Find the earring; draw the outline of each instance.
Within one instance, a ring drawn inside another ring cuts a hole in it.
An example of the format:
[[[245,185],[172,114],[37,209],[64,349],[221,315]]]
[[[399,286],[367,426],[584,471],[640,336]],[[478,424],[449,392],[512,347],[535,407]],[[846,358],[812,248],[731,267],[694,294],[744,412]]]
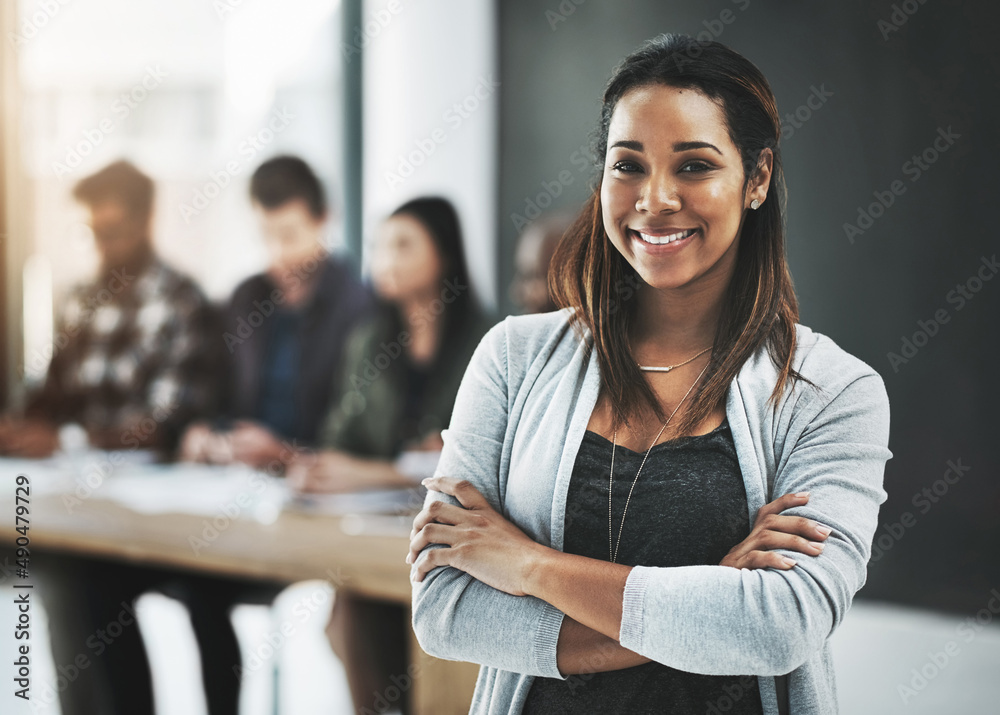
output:
[[[754,210],[758,209],[760,205],[760,201],[756,199],[755,199],[750,203],[750,208]]]

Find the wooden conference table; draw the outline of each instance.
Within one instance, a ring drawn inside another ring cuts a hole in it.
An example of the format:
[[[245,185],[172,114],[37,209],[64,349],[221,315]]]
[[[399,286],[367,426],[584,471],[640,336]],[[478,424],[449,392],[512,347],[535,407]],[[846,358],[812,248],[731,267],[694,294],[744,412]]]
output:
[[[329,580],[335,588],[410,605],[409,566],[403,561],[407,550],[410,518],[400,498],[387,508],[384,498],[321,499],[306,503],[291,498],[282,482],[244,468],[219,468],[196,465],[119,465],[110,470],[107,455],[72,464],[0,459],[0,472],[7,487],[0,495],[0,515],[11,527],[0,529],[0,544],[14,545],[15,476],[24,473],[31,481],[29,537],[32,554],[45,550],[147,564],[219,575],[290,583],[313,579]],[[436,659],[422,652],[409,628],[412,665],[419,667],[410,692],[412,711],[419,715],[456,715],[468,713],[478,665]],[[407,500],[410,512],[420,496],[411,493]],[[392,509],[396,516],[372,513]]]

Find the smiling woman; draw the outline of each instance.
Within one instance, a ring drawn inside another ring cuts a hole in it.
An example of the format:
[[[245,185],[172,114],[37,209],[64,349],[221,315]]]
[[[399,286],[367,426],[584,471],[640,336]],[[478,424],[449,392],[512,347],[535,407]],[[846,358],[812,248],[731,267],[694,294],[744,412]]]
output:
[[[651,41],[618,66],[605,92],[596,152],[602,170],[592,195],[557,250],[549,280],[559,310],[541,315],[509,317],[481,341],[462,381],[427,502],[415,520],[411,544],[414,628],[421,646],[432,655],[482,664],[472,707],[473,713],[836,713],[837,703],[828,639],[863,584],[879,507],[886,497],[882,482],[888,451],[889,400],[878,372],[798,321],[797,302],[785,258],[779,115],[768,82],[752,63],[719,43],[666,34]]]

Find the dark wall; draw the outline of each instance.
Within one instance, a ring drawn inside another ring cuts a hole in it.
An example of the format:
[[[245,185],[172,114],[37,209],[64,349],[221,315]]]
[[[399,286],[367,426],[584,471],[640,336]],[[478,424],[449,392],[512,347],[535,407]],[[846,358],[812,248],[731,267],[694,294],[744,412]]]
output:
[[[583,156],[599,115],[599,97],[614,65],[644,40],[661,32],[710,33],[757,64],[772,84],[781,114],[811,115],[787,132],[781,143],[789,195],[788,228],[789,259],[801,303],[801,322],[826,335],[877,369],[885,378],[892,405],[891,448],[885,483],[890,496],[883,506],[865,596],[964,612],[982,609],[1000,583],[1000,420],[996,412],[1000,389],[1000,283],[994,258],[1000,255],[998,180],[1000,56],[994,46],[999,12],[988,2],[815,2],[611,0],[504,0],[499,4],[501,77],[500,257],[501,286],[508,284],[518,219],[531,211],[530,202],[577,208],[589,193],[594,175]],[[845,224],[858,224],[860,211],[894,186],[904,189],[861,235],[846,236]],[[903,353],[903,339],[922,329],[934,335],[914,338],[921,346]],[[816,89],[828,95],[816,110],[801,109]],[[918,172],[911,158],[926,151],[932,162]],[[889,353],[898,353],[906,362],[890,360]],[[971,299],[955,291],[964,284]]]

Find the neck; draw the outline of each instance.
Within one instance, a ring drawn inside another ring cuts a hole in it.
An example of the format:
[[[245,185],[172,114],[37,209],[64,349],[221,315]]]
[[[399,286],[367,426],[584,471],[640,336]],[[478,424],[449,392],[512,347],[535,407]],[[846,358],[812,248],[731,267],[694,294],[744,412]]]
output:
[[[637,360],[643,364],[656,365],[671,364],[689,358],[713,344],[721,315],[723,291],[710,286],[689,291],[659,290],[644,284],[640,290],[631,336],[633,351]]]
[[[440,291],[436,289],[425,294],[414,295],[402,300],[399,305],[400,311],[407,328],[412,332],[440,331],[444,313],[439,302]]]
[[[306,262],[298,269],[285,272],[273,270],[269,273],[271,280],[282,292],[286,305],[290,308],[297,308],[306,304],[311,300],[317,289],[320,282],[319,276],[325,270],[326,252],[318,252],[315,256],[315,261],[312,270],[306,270]]]
[[[116,272],[126,276],[140,274],[147,269],[153,259],[154,255],[151,246],[145,245],[137,250],[124,261],[118,264],[112,265],[105,262],[102,262],[99,268],[99,277],[103,282],[114,276]]]

